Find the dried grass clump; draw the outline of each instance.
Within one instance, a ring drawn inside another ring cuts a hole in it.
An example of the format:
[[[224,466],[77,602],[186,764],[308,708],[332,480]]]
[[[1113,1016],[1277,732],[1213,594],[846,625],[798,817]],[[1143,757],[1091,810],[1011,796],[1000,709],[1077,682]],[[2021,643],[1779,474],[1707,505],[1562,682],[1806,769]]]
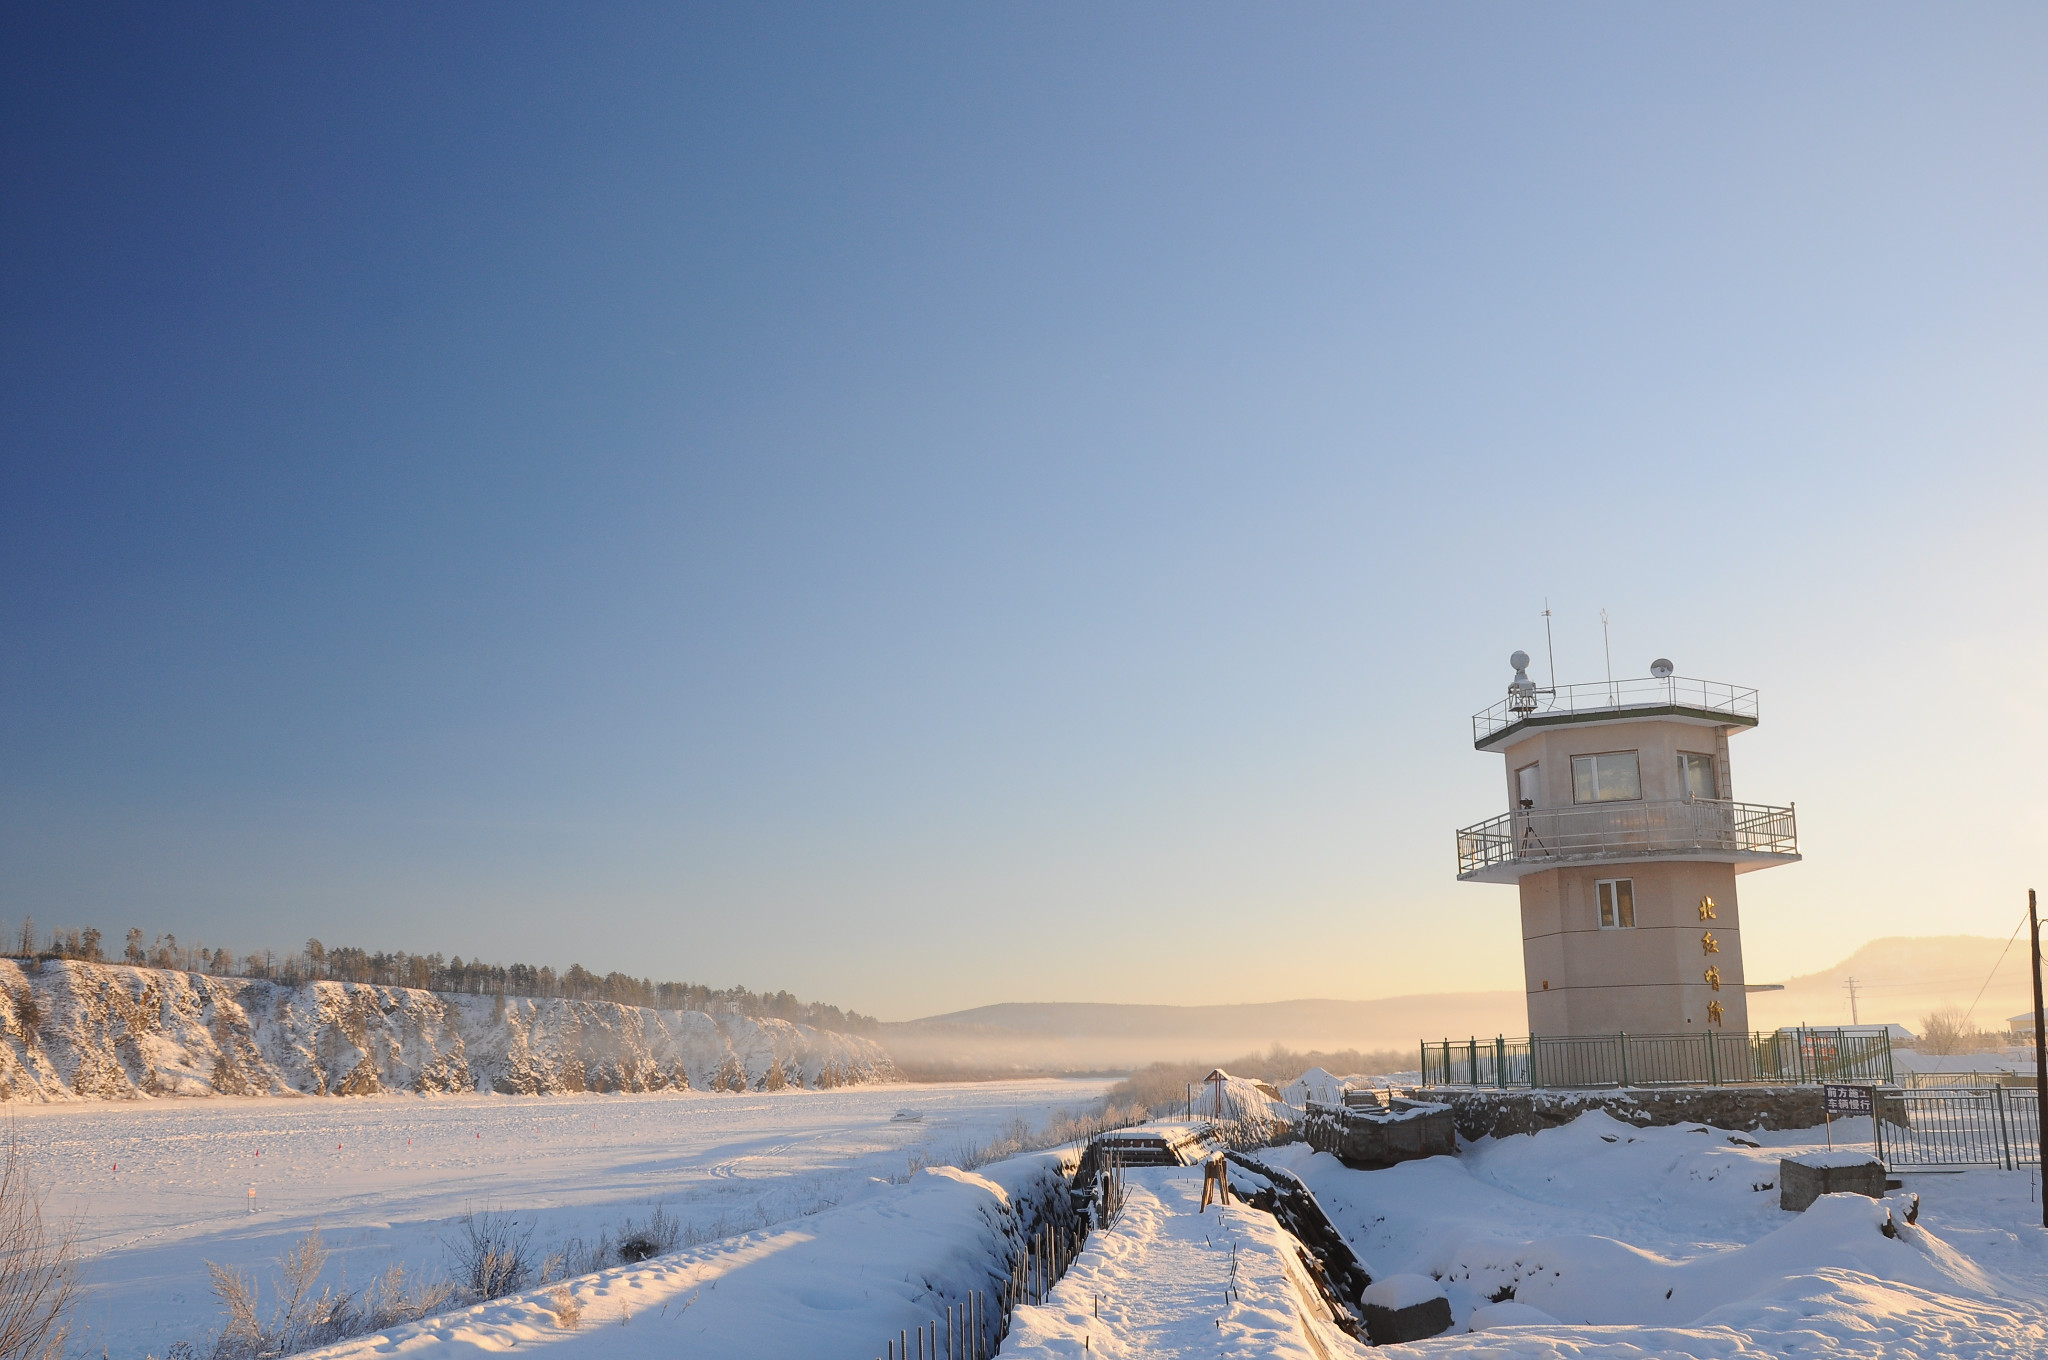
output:
[[[328,1256],[316,1228],[279,1259],[280,1276],[274,1281],[278,1303],[267,1318],[260,1309],[257,1288],[242,1272],[207,1261],[214,1291],[229,1316],[222,1330],[203,1351],[207,1360],[247,1360],[288,1355],[422,1318],[443,1310],[455,1297],[455,1288],[448,1283],[408,1277],[403,1265],[394,1263],[378,1281],[360,1293],[323,1287],[314,1293]],[[199,1356],[201,1347],[173,1347],[182,1356]]]
[[[549,1294],[550,1308],[558,1326],[564,1329],[575,1329],[580,1323],[583,1309],[565,1283],[557,1286]]]

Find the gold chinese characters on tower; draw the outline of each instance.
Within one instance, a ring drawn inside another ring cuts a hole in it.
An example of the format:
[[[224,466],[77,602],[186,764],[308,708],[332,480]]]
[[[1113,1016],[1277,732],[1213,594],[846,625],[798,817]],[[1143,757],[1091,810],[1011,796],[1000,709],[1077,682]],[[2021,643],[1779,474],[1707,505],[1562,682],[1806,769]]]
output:
[[[1720,947],[1715,935],[1710,931],[1702,934],[1701,941],[1704,954],[1715,954],[1720,952]]]
[[[1704,974],[1704,980],[1711,989],[1718,992],[1721,988],[1721,974],[1717,966],[1708,966]]]
[[[1702,897],[1698,910],[1699,919],[1704,921],[1717,919],[1716,904],[1711,896]]]

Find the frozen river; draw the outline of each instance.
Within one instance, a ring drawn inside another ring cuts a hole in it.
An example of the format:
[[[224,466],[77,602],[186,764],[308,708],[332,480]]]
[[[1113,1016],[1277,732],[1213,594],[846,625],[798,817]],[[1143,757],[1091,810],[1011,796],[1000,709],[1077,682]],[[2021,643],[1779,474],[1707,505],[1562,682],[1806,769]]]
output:
[[[1081,1108],[1108,1088],[1107,1080],[1034,1080],[967,1084],[878,1086],[759,1094],[674,1093],[537,1097],[477,1096],[190,1100],[13,1108],[13,1126],[57,1218],[74,1221],[87,1255],[87,1297],[74,1350],[127,1360],[200,1336],[219,1322],[205,1266],[208,1259],[252,1271],[267,1295],[276,1257],[317,1224],[333,1254],[328,1277],[359,1287],[396,1260],[438,1272],[451,1219],[471,1209],[511,1209],[535,1225],[536,1246],[590,1236],[661,1204],[700,1233],[742,1231],[826,1206],[866,1178],[900,1176],[916,1157],[937,1162],[1008,1132],[1018,1119],[1037,1129],[1057,1110]],[[918,1112],[918,1123],[893,1120],[899,1108]]]

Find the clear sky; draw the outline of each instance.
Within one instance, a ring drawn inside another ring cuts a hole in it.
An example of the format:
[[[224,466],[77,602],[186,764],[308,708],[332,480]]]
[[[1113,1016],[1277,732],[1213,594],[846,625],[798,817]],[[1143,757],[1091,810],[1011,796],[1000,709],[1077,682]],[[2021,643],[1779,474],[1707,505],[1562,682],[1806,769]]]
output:
[[[897,1019],[1001,1000],[1243,1001],[1521,985],[1514,890],[1454,882],[1453,830],[1504,807],[1499,760],[1470,749],[1469,714],[1494,701],[1553,606],[1561,680],[1601,676],[1599,609],[1611,611],[1617,674],[1668,654],[1682,673],[1758,686],[1764,722],[1733,743],[1737,796],[1798,804],[1806,863],[1741,880],[1750,977],[1808,971],[1878,934],[2008,933],[2048,854],[2048,10],[2033,5],[617,6],[8,6],[0,28],[0,918],[164,932],[237,949],[346,942],[785,989]]]

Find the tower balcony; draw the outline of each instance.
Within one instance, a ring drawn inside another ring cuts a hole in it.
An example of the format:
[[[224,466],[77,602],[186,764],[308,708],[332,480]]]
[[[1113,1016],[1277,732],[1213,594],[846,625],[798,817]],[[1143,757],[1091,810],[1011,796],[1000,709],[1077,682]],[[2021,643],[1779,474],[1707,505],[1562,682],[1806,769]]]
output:
[[[1756,727],[1758,720],[1758,700],[1755,688],[1671,675],[1539,688],[1528,686],[1472,717],[1474,746],[1481,751],[1497,749],[1536,729],[1570,724],[1635,719],[1674,718],[1731,727]]]
[[[1511,812],[1457,831],[1458,878],[1465,881],[1513,882],[1529,874],[1557,867],[1646,860],[1683,860],[1731,863],[1737,872],[1798,861],[1795,809],[1721,800],[1689,799],[1598,804]]]

